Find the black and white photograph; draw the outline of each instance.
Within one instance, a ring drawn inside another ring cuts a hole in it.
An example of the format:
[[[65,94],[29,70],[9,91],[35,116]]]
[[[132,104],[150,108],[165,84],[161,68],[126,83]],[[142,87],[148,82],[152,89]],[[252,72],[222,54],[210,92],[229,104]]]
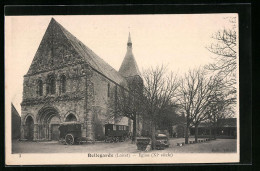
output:
[[[95,15],[49,15],[5,16],[5,107],[5,134],[6,164],[11,165],[77,164],[136,164],[177,163],[234,163],[239,162],[240,145],[239,104],[239,22],[237,13],[208,13],[204,14]]]

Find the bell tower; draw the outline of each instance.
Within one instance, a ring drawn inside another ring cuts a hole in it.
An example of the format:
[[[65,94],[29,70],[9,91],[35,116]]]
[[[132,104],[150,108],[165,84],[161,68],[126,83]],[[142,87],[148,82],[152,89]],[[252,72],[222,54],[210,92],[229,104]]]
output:
[[[135,58],[133,54],[133,50],[131,36],[130,31],[129,34],[127,44],[127,51],[123,61],[119,70],[119,73],[127,80],[129,91],[131,91],[134,95],[138,96],[143,93],[143,80],[141,76],[141,74],[137,65]],[[137,130],[137,134],[141,135],[142,129],[142,124],[141,117],[139,116],[137,116],[136,125]]]
[[[143,86],[143,80],[134,56],[133,54],[133,50],[131,36],[130,31],[129,34],[127,44],[127,51],[123,61],[119,70],[119,72],[122,76],[126,78],[127,81],[130,88],[130,89],[137,88],[142,90]],[[134,90],[132,91],[136,91],[138,90]]]

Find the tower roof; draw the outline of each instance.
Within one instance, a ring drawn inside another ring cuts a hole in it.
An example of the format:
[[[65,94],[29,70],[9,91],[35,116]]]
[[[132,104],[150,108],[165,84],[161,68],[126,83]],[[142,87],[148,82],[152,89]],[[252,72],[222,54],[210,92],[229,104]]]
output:
[[[131,38],[130,32],[129,31],[128,42],[128,43],[132,43]]]
[[[68,31],[54,19],[52,18],[50,22],[42,40],[27,74],[33,74],[57,68],[64,66],[72,65],[80,63],[87,63],[93,68],[112,80],[119,84],[126,80],[112,67],[97,55],[90,49]],[[54,62],[53,63],[49,62],[51,58]],[[40,62],[42,66],[38,66]]]
[[[127,45],[127,51],[124,59],[119,70],[119,72],[122,76],[127,77],[137,76],[141,76],[140,72],[137,65],[136,61],[132,52],[132,47],[131,36],[129,32],[129,35]]]
[[[11,111],[12,115],[16,115],[16,116],[20,117],[20,116],[17,110],[13,104],[12,102],[11,104]]]

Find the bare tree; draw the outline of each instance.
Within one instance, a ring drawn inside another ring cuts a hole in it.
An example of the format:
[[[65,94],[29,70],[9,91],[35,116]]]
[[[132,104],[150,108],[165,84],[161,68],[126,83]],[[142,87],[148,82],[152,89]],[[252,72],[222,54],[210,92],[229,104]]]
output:
[[[161,130],[168,130],[170,136],[171,134],[172,136],[172,126],[175,124],[179,123],[180,117],[177,113],[178,107],[177,105],[173,104],[171,105],[169,105],[165,111],[165,112],[160,115],[161,116],[157,118],[157,124],[156,122],[157,128],[159,128]]]
[[[232,107],[233,101],[233,99],[229,99],[224,96],[223,91],[216,91],[211,97],[209,101],[210,103],[207,110],[208,117],[206,121],[207,122],[209,127],[210,127],[210,135],[211,137],[212,129],[214,130],[214,137],[216,140],[216,134],[217,129],[221,126],[219,121],[222,119],[224,119],[232,117],[234,111]]]
[[[226,85],[229,85],[229,93],[235,94],[237,89],[233,86],[236,85],[236,80],[237,58],[237,44],[236,17],[229,17],[227,18],[226,18],[232,26],[231,28],[225,28],[216,32],[212,36],[213,43],[212,43],[206,48],[212,53],[216,55],[212,58],[214,58],[215,62],[211,64],[207,65],[207,69],[211,71],[215,71],[221,76],[224,81],[226,81]]]
[[[123,86],[116,87],[114,98],[111,98],[113,99],[109,101],[109,105],[108,115],[107,113],[108,118],[113,120],[117,120],[119,121],[122,117],[126,117],[132,120],[133,124],[132,143],[134,143],[136,139],[136,132],[137,124],[136,126],[137,118],[140,114],[142,110],[141,100],[142,98],[142,93],[136,93],[138,92],[142,92],[143,86],[142,88],[142,84],[134,84],[129,83],[128,87],[126,88]]]
[[[162,64],[162,66],[145,70],[143,75],[144,79],[144,97],[142,101],[145,110],[144,114],[146,114],[146,118],[149,118],[151,125],[151,127],[152,149],[155,149],[155,142],[156,144],[155,135],[155,131],[158,118],[163,114],[169,110],[169,107],[171,107],[173,102],[174,97],[176,97],[176,91],[179,85],[177,77],[178,76],[172,73],[168,74],[166,73],[167,69]]]
[[[210,103],[209,102],[210,98],[215,91],[217,90],[218,84],[220,84],[220,80],[218,77],[214,76],[208,76],[204,70],[199,68],[199,69],[190,70],[182,79],[181,82],[179,89],[179,96],[178,100],[179,102],[186,114],[186,122],[185,141],[186,145],[188,143],[189,133],[189,128],[193,125],[195,128],[195,142],[197,142],[198,136],[198,127],[201,122],[206,120],[208,115],[207,114],[207,109]]]

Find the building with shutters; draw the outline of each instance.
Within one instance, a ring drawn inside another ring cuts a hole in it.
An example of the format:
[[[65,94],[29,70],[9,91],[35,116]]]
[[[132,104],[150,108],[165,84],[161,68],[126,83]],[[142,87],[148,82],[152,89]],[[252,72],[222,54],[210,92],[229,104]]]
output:
[[[58,140],[59,136],[59,132],[58,128],[61,122],[76,121],[81,123],[82,135],[90,141],[101,140],[105,138],[104,132],[106,123],[111,123],[130,126],[131,130],[132,121],[128,118],[124,117],[117,121],[109,119],[107,116],[109,105],[116,102],[117,91],[120,88],[128,89],[128,85],[133,83],[144,84],[136,62],[132,52],[132,41],[129,33],[127,45],[127,53],[118,72],[113,68],[79,40],[69,32],[65,28],[52,18],[43,37],[29,69],[26,75],[24,75],[23,90],[23,99],[21,105],[21,139],[32,140]],[[141,123],[139,123],[136,128],[141,132]]]

